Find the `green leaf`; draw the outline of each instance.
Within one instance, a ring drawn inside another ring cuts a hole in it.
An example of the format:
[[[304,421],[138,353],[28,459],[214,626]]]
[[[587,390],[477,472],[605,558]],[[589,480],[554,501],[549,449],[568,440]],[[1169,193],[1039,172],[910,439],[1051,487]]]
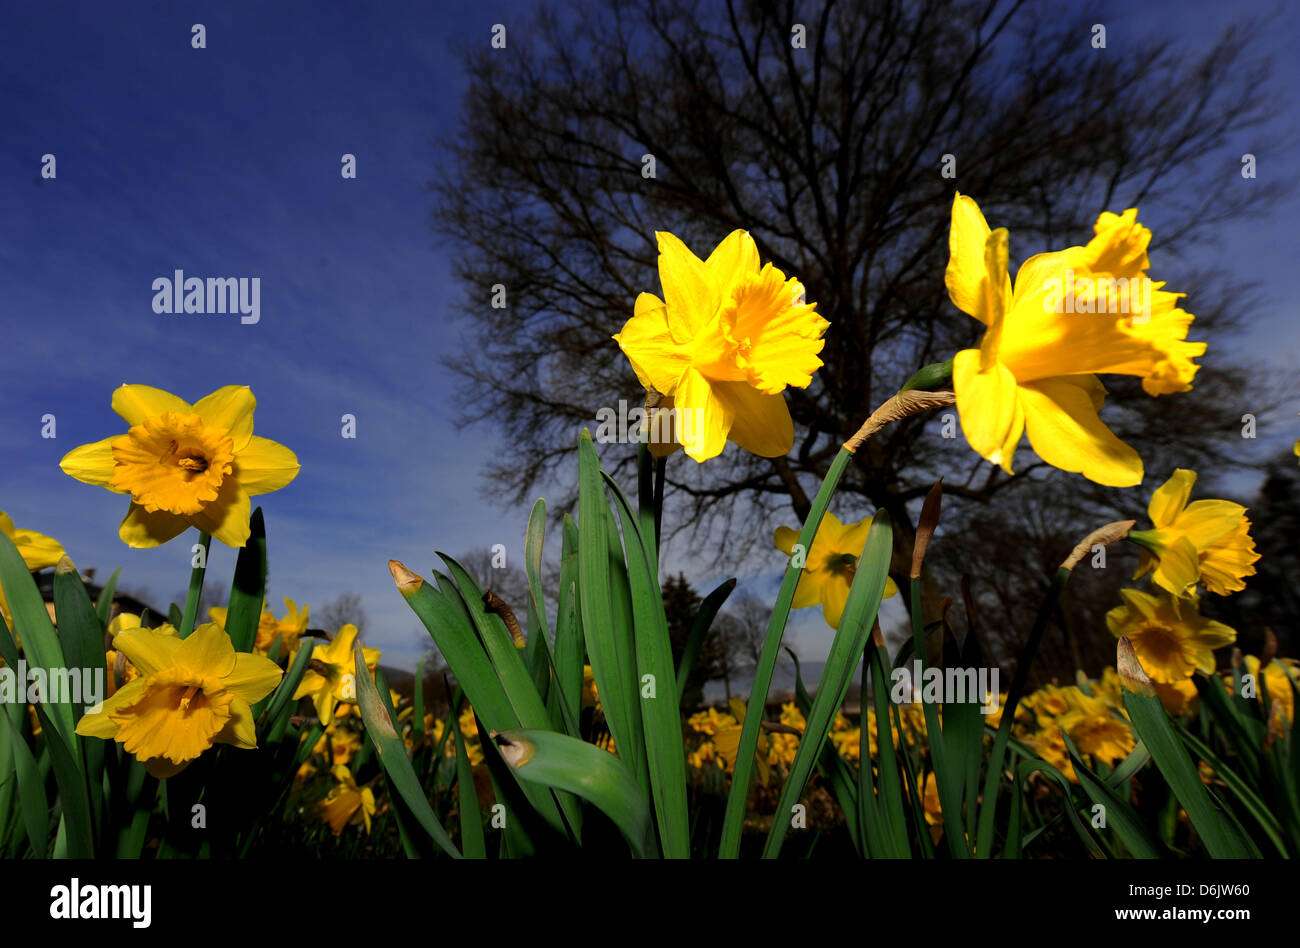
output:
[[[95,675],[105,671],[104,628],[100,622],[81,579],[71,561],[65,557],[56,569],[54,583],[54,598],[59,634],[69,669],[75,674],[84,669]],[[74,717],[79,720],[87,702],[79,700],[72,703]],[[78,695],[83,699],[89,695]]]
[[[609,477],[605,475],[618,509],[623,531],[635,627],[636,673],[650,782],[663,853],[668,858],[690,858],[690,845],[686,793],[686,771],[681,718],[663,595],[634,511],[625,495]]]
[[[0,754],[0,761],[7,756],[13,763],[13,774],[17,782],[18,797],[23,823],[34,854],[38,858],[44,858],[47,854],[49,843],[49,805],[34,756],[21,732],[15,728],[10,715],[0,710],[0,744],[4,745],[4,753]]]
[[[197,614],[206,572],[206,559],[210,550],[211,536],[207,531],[200,531],[197,545],[201,551],[201,565],[192,567],[191,577],[181,621],[178,631],[179,638],[184,639],[194,632],[197,622]]]
[[[1106,826],[1113,830],[1134,857],[1142,859],[1155,859],[1167,855],[1164,847],[1150,831],[1138,813],[1088,768],[1068,734],[1063,729],[1061,733],[1081,787],[1093,802],[1104,807]]]
[[[490,729],[501,730],[518,727],[520,723],[515,710],[481,644],[462,598],[451,579],[444,580],[449,591],[445,592],[424,581],[398,564],[390,564],[398,581],[399,591],[425,626],[478,715]],[[557,804],[550,795],[529,786],[523,788],[528,799],[558,832],[568,832]]]
[[[121,571],[120,567],[115,570],[102,588],[95,605],[95,609],[101,625],[106,628],[110,621],[113,602]]]
[[[1201,780],[1197,768],[1176,733],[1158,697],[1153,694],[1141,694],[1126,687],[1123,692],[1124,703],[1135,733],[1145,746],[1210,853],[1214,858],[1260,858],[1260,853],[1251,840],[1246,837],[1228,810],[1216,800]]]
[[[649,803],[629,768],[616,756],[591,744],[551,731],[520,729],[495,734],[497,744],[507,763],[522,780],[575,794],[596,806],[614,822],[638,859],[653,856],[655,851]]]
[[[595,680],[606,720],[620,754],[643,787],[648,787],[643,734],[635,692],[635,656],[630,644],[631,633],[630,598],[621,556],[616,560],[610,535],[617,536],[605,495],[597,455],[589,433],[584,429],[579,441],[579,504],[578,589],[582,627]]]
[[[406,753],[405,747],[366,667],[362,649],[358,646],[354,652],[354,657],[357,703],[366,727],[367,734],[373,742],[391,786],[402,798],[422,827],[437,846],[454,858],[461,858],[461,854],[438,822],[420,785]]]
[[[89,858],[94,856],[94,839],[90,805],[79,753],[79,746],[75,740],[66,744],[55,734],[47,703],[38,703],[34,705],[43,730],[52,732],[45,744],[51,756],[66,826],[67,854],[69,858]]]
[[[456,714],[452,714],[449,719],[455,744],[461,835],[461,841],[466,857],[476,859],[486,858],[486,849],[479,802],[468,754]]]
[[[677,686],[678,704],[682,701],[689,675],[699,651],[717,614],[736,586],[736,579],[732,578],[725,581],[712,591],[702,602],[693,620],[677,670]]]
[[[554,657],[556,676],[556,692],[568,706],[563,720],[573,723],[570,736],[579,737],[578,724],[580,722],[585,648],[579,613],[577,582],[578,572],[578,532],[576,523],[565,513],[562,528],[562,545],[560,583],[557,611]]]
[[[258,506],[250,517],[250,536],[238,554],[228,606],[225,628],[238,652],[251,652],[256,640],[256,634],[263,610],[267,569],[267,546],[263,510]]]

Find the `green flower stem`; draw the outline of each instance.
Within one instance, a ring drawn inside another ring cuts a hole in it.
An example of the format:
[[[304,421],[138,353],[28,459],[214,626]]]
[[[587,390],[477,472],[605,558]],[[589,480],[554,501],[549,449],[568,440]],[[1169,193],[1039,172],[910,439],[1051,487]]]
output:
[[[185,639],[194,631],[206,568],[207,557],[210,549],[211,537],[209,533],[201,531],[199,537],[199,544],[202,552],[201,561],[202,565],[193,567],[183,615],[178,637]]]

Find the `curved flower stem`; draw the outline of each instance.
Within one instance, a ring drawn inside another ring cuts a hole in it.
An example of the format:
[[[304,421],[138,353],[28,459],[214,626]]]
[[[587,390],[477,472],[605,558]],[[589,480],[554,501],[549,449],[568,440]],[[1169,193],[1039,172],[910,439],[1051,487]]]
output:
[[[201,565],[193,567],[183,614],[179,637],[183,639],[189,636],[193,631],[196,623],[198,608],[200,602],[211,538],[209,533],[200,531],[198,546],[201,548]]]

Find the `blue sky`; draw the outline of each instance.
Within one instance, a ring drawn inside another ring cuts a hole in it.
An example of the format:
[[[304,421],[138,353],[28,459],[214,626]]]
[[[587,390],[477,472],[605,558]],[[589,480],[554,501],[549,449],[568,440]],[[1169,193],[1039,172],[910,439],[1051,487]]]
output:
[[[256,432],[291,446],[303,464],[291,487],[262,499],[268,521],[271,603],[285,595],[319,606],[347,589],[361,593],[371,623],[367,643],[385,649],[387,663],[411,666],[428,639],[393,589],[385,561],[394,556],[427,574],[435,548],[456,552],[500,542],[519,552],[527,511],[490,507],[478,495],[481,466],[498,449],[492,429],[455,430],[455,383],[438,359],[455,350],[467,320],[463,290],[449,278],[449,251],[431,234],[427,193],[436,143],[455,128],[463,83],[456,52],[488,41],[493,23],[507,23],[511,45],[526,43],[527,3],[433,4],[401,1],[366,5],[287,2],[11,4],[0,32],[0,273],[5,357],[0,364],[0,506],[19,523],[59,538],[80,567],[123,568],[123,586],[150,589],[161,604],[185,587],[189,542],[132,552],[115,536],[127,499],[64,477],[57,462],[70,448],[125,430],[108,405],[112,390],[122,382],[150,383],[192,401],[225,384],[250,384],[257,397]],[[1295,193],[1259,220],[1233,223],[1204,258],[1264,283],[1267,301],[1243,344],[1293,376],[1300,321],[1281,275],[1294,273],[1299,202]],[[261,277],[261,322],[247,327],[232,317],[153,314],[152,281],[180,267],[187,275]],[[1137,54],[1150,38],[1175,30],[1199,44],[1250,5],[1195,1],[1105,18],[1115,55]],[[1300,33],[1300,15],[1293,6],[1265,42],[1277,56],[1280,89],[1300,87],[1300,66],[1287,45]],[[794,628],[809,657],[821,658],[830,639],[812,609]],[[683,566],[705,592],[724,577],[670,549],[668,567]],[[1300,165],[1289,155],[1260,155],[1260,175],[1296,174]],[[235,553],[215,545],[209,574],[227,580]],[[1260,437],[1277,451],[1296,428],[1264,425]],[[342,154],[356,154],[358,177],[344,181],[339,174]],[[760,590],[773,589],[780,563],[752,578]],[[58,179],[40,179],[40,160],[56,154]],[[207,49],[190,48],[193,23],[207,26]],[[339,436],[344,412],[357,418],[356,440]],[[57,418],[57,438],[40,439],[41,416]],[[1279,119],[1294,118],[1295,105],[1279,102]]]

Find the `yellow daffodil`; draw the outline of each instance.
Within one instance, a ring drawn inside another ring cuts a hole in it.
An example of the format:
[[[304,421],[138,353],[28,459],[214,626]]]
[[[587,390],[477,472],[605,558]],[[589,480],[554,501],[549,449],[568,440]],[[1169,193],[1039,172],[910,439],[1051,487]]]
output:
[[[943,821],[941,803],[934,774],[932,771],[925,773],[924,784],[922,795],[924,815],[933,843],[937,843],[943,834]]]
[[[332,755],[334,765],[347,764],[355,753],[360,751],[362,744],[361,735],[351,731],[337,730],[328,735],[322,734],[313,748],[311,754],[318,756]]]
[[[1185,680],[1197,671],[1212,675],[1216,667],[1212,651],[1236,641],[1236,632],[1228,626],[1200,615],[1195,600],[1175,597],[1163,592],[1154,595],[1131,589],[1120,591],[1124,604],[1109,611],[1106,617],[1108,627],[1115,637],[1128,636],[1143,668],[1154,682],[1172,684]]]
[[[1076,686],[1066,690],[1068,707],[1058,720],[1058,726],[1065,730],[1080,752],[1104,761],[1111,766],[1127,757],[1136,743],[1131,727],[1114,713],[1104,698],[1086,694]]]
[[[349,768],[342,764],[336,764],[330,772],[338,782],[319,805],[321,816],[330,826],[334,835],[338,836],[349,823],[358,824],[363,823],[368,836],[371,828],[371,818],[376,811],[376,804],[373,792],[369,787],[359,788]]]
[[[1207,346],[1184,340],[1194,316],[1178,308],[1179,295],[1147,279],[1149,230],[1137,222],[1135,209],[1099,215],[1093,239],[1085,246],[1035,255],[1021,265],[1013,285],[1008,269],[1008,231],[990,229],[975,200],[957,193],[952,210],[950,254],[945,280],[953,304],[987,326],[980,347],[959,352],[953,362],[953,384],[963,431],[973,450],[1011,475],[1013,455],[1024,432],[1038,455],[1049,464],[1108,486],[1133,486],[1143,479],[1143,465],[1138,454],[1109,430],[1098,416],[1106,391],[1096,374],[1136,375],[1150,396],[1189,390],[1197,368],[1193,361]]]
[[[328,727],[335,717],[340,702],[356,702],[356,684],[354,678],[354,645],[359,631],[355,625],[345,624],[331,643],[314,646],[310,663],[293,697],[294,701],[310,695],[322,726]],[[362,651],[366,668],[373,674],[381,655],[381,650],[363,647]]]
[[[272,492],[286,486],[297,474],[300,466],[293,452],[276,442],[252,434],[255,398],[247,386],[225,386],[192,405],[165,391],[142,385],[122,385],[113,393],[112,408],[131,426],[126,433],[81,446],[68,453],[59,464],[64,472],[78,480],[131,496],[130,508],[119,529],[119,537],[132,548],[153,547],[167,542],[192,525],[230,547],[242,547],[249,537],[250,496]]]
[[[856,569],[857,560],[865,546],[871,523],[870,516],[853,524],[842,524],[835,515],[826,511],[810,550],[806,551],[803,568],[792,604],[792,608],[803,608],[820,604],[826,622],[833,628],[838,628]],[[774,540],[776,548],[788,555],[793,555],[800,531],[789,527],[780,527],[775,530]],[[886,578],[884,598],[894,597],[898,590],[892,578]]]
[[[721,724],[714,735],[712,743],[716,754],[724,760],[727,772],[732,772],[739,753],[740,740],[746,713],[746,704],[738,698],[733,698],[728,702],[734,724]],[[761,730],[757,742],[755,761],[756,776],[759,784],[766,787],[769,783],[771,774],[771,764],[769,750],[769,735]]]
[[[733,231],[703,262],[671,233],[658,232],[659,270],[664,299],[645,292],[637,297],[633,316],[615,337],[646,391],[669,398],[658,409],[672,411],[670,431],[658,445],[651,444],[658,454],[666,454],[664,440],[682,444],[687,455],[700,463],[721,453],[728,439],[758,456],[775,457],[787,454],[793,444],[793,424],[782,393],[787,386],[806,388],[822,362],[818,357],[828,322],[816,313],[815,304],[804,303],[802,284],[769,263],[760,266],[757,246],[746,231]]]
[[[14,544],[28,569],[33,572],[55,567],[66,553],[58,541],[29,529],[16,528],[13,521],[4,511],[0,511],[0,531]],[[0,585],[0,615],[11,629],[13,624],[2,585]]]
[[[1255,574],[1254,564],[1258,559],[1244,505],[1222,500],[1199,500],[1189,504],[1188,500],[1198,475],[1193,470],[1177,469],[1171,478],[1153,493],[1147,510],[1154,528],[1144,531],[1129,531],[1129,539],[1141,546],[1139,567],[1133,578],[1137,579],[1151,572],[1154,584],[1177,596],[1195,596],[1197,583],[1203,583],[1210,592],[1225,595],[1245,588],[1244,578]]]
[[[144,628],[125,629],[115,637],[114,645],[139,670],[140,676],[124,685],[94,713],[83,716],[75,730],[80,735],[115,740],[140,760],[153,775],[162,779],[180,771],[216,742],[248,749],[257,747],[251,706],[271,692],[283,676],[280,668],[263,657],[236,652],[228,636],[214,624],[204,624],[185,639]]]

